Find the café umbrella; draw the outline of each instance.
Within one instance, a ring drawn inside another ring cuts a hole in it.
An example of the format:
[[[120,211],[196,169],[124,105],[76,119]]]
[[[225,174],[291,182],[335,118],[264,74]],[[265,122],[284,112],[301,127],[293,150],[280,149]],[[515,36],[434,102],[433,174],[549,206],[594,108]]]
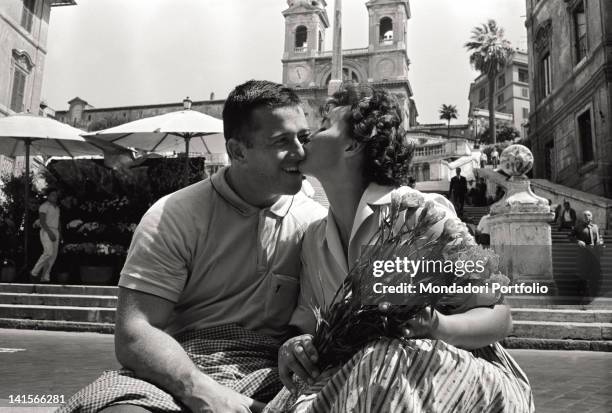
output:
[[[113,143],[121,146],[147,152],[163,153],[174,152],[185,152],[185,180],[188,180],[189,156],[190,150],[209,154],[225,152],[223,133],[223,122],[215,117],[186,108],[191,105],[185,104],[186,109],[141,119],[99,131],[83,134],[86,139],[94,143],[100,140]]]
[[[37,116],[30,114],[17,114],[0,118],[0,153],[10,157],[25,156],[25,172],[27,177],[30,172],[30,156],[66,156],[71,157],[104,155],[103,151],[80,136],[84,131],[48,117]],[[24,196],[26,208],[24,214],[24,265],[28,266],[29,210],[29,179],[25,180]]]

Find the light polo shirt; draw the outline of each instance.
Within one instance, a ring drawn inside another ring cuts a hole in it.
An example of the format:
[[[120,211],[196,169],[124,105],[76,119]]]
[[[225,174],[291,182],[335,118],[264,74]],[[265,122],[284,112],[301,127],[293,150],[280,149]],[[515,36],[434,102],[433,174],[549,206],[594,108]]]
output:
[[[362,246],[368,245],[378,228],[378,212],[380,208],[391,204],[391,193],[395,188],[370,184],[362,196],[356,212],[349,240],[348,257],[345,253],[334,217],[330,208],[327,218],[311,225],[304,238],[302,253],[303,272],[300,281],[300,294],[297,306],[289,323],[305,333],[314,333],[316,325],[314,309],[327,307],[332,303],[333,297],[353,266],[357,263]],[[442,233],[446,220],[451,219],[458,220],[452,204],[440,194],[425,194],[408,187],[401,189],[423,196],[425,201],[433,201],[436,208],[444,211],[446,217],[430,227],[424,236],[428,239],[435,239]],[[474,307],[492,305],[499,302],[500,296],[473,294],[456,312],[461,312]],[[407,224],[413,228],[422,210],[421,206]]]
[[[39,209],[39,213],[45,213],[45,222],[47,226],[51,229],[59,229],[59,224],[60,210],[59,206],[53,204],[48,201],[46,201],[40,205]]]
[[[152,206],[142,219],[135,231],[126,262],[121,273],[119,286],[159,296],[175,303],[174,312],[166,329],[169,334],[174,335],[185,331],[235,323],[245,328],[280,338],[287,332],[287,325],[297,300],[301,267],[300,254],[303,235],[309,224],[325,216],[325,209],[300,191],[294,196],[283,196],[271,207],[262,209],[249,205],[232,190],[225,179],[226,167],[210,178],[180,190],[161,199]]]

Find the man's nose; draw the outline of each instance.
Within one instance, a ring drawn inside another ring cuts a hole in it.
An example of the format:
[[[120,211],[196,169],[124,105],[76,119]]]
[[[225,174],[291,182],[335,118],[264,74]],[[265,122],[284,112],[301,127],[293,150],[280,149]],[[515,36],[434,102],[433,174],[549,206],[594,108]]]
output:
[[[292,144],[291,153],[292,157],[301,160],[305,158],[305,152],[301,141],[300,141],[299,137],[296,136],[293,140]]]

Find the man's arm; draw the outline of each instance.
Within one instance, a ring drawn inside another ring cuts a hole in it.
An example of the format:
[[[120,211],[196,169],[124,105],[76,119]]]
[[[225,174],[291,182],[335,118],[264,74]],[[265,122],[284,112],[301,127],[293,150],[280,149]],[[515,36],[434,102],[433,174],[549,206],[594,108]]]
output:
[[[148,380],[164,389],[182,402],[193,412],[246,412],[250,411],[259,412],[264,405],[219,384],[199,370],[176,340],[162,330],[166,326],[174,308],[174,303],[160,297],[120,287],[115,328],[115,350],[118,361],[125,367],[134,371],[138,377]]]

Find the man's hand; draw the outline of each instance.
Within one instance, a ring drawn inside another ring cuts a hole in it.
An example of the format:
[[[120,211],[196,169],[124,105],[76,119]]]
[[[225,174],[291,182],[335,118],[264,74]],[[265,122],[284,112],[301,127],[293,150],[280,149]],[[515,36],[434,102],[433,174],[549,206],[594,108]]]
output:
[[[294,337],[286,341],[281,347],[279,351],[278,366],[280,379],[287,389],[293,392],[297,390],[291,376],[292,372],[306,382],[311,383],[321,374],[316,365],[318,361],[318,353],[312,342],[312,335],[306,334]]]
[[[182,400],[193,413],[245,413],[249,412],[258,413],[262,411],[266,404],[254,400],[222,385],[212,380],[208,379],[202,389],[195,389],[199,394],[194,393]]]
[[[586,245],[584,241],[578,240],[577,244],[581,247],[585,247]]]

